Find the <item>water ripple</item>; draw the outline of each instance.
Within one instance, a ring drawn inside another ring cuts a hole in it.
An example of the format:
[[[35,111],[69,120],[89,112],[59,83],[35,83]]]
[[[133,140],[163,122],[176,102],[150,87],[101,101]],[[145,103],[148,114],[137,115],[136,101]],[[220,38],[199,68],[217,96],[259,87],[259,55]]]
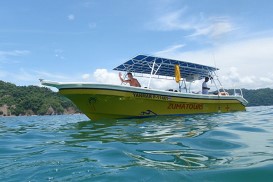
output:
[[[113,181],[130,179],[136,181],[170,181],[199,179],[195,174],[217,181],[222,178],[211,178],[213,173],[219,176],[219,171],[232,171],[229,179],[233,179],[232,174],[237,175],[237,170],[257,169],[257,171],[262,171],[261,169],[273,169],[273,133],[272,113],[273,107],[252,107],[243,112],[176,117],[161,117],[145,119],[101,121],[91,122],[83,115],[18,117],[0,118],[0,141],[1,145],[0,152],[1,174],[0,181],[72,181],[76,180],[81,181],[95,180],[102,181],[106,179]],[[270,174],[269,173],[258,173],[258,175]]]

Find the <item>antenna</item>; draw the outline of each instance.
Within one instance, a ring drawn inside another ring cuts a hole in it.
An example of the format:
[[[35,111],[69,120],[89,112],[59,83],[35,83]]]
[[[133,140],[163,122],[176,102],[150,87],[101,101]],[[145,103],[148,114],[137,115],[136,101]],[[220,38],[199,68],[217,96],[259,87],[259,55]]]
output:
[[[217,68],[215,56],[214,51],[212,51],[212,54],[215,68]]]

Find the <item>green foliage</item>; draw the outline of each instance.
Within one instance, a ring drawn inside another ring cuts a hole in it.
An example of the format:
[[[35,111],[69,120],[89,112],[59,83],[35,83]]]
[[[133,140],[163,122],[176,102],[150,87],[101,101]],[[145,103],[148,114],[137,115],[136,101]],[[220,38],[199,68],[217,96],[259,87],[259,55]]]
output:
[[[273,89],[267,88],[261,88],[263,89],[258,89],[254,90],[254,89],[249,90],[247,89],[242,89],[242,91],[244,98],[248,101],[248,105],[246,106],[268,106],[273,105]],[[227,89],[229,90],[225,90],[231,95],[235,94],[233,89]],[[236,90],[236,92],[240,94],[239,90]]]
[[[273,89],[267,88],[262,88],[264,89],[251,90],[243,89],[244,98],[249,102],[248,106],[266,106],[273,105]]]
[[[0,81],[0,106],[3,106],[5,104],[9,107],[9,111],[10,111],[12,115],[26,115],[35,114],[39,115],[50,114],[63,114],[65,110],[69,108],[73,108],[75,112],[79,112],[75,105],[68,99],[62,96],[57,93],[52,91],[48,88],[35,86],[17,86],[13,84]],[[0,115],[4,114],[1,111]]]

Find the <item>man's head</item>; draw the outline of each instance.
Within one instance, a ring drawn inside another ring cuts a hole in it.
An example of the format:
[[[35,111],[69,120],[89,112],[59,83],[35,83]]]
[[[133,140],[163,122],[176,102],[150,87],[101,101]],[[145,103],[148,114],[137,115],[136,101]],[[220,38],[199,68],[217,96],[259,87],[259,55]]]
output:
[[[205,77],[205,82],[208,82],[209,81],[209,77]]]
[[[130,72],[126,74],[128,75],[127,76],[130,78],[132,78],[133,77],[131,72]]]

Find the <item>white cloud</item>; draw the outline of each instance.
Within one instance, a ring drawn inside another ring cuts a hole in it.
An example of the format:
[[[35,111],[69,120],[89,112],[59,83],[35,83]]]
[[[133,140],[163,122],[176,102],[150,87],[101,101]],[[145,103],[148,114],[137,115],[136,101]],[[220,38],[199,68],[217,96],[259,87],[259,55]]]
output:
[[[192,51],[183,51],[183,49],[173,49],[167,48],[164,50],[159,51],[155,53],[156,56],[160,56],[170,58],[203,64],[220,68],[219,74],[219,78],[224,81],[223,85],[227,87],[233,87],[234,85],[238,87],[255,89],[256,88],[273,87],[272,79],[273,73],[272,66],[273,68],[273,36],[268,37],[258,38],[250,38],[246,40],[243,40],[226,44],[227,45],[219,45],[218,47],[209,49],[203,49]]]
[[[13,75],[13,79],[14,78],[19,81],[31,81],[35,79],[35,76],[31,73],[22,68],[20,68],[18,72],[16,73],[18,74]]]
[[[5,80],[6,82],[10,82],[15,84],[18,85],[27,85],[32,84],[36,85],[38,82],[38,78],[36,77],[34,72],[28,72],[30,71],[23,69],[25,68],[21,68],[15,72],[9,72],[2,70],[0,70],[1,74],[0,75],[0,80]]]
[[[121,83],[121,82],[118,76],[118,72],[110,72],[106,69],[98,69],[94,72],[93,76],[96,82],[101,83],[113,84],[120,85]],[[151,83],[150,88],[157,89],[164,89],[162,90],[170,89],[174,89],[178,90],[178,86],[174,80],[170,80],[158,79],[153,78],[151,81]],[[136,74],[135,78],[137,78],[140,83],[143,86],[141,87],[146,87],[148,86],[149,78],[139,77]]]
[[[74,76],[68,75],[64,75],[62,74],[49,72],[45,71],[35,70],[29,70],[27,71],[34,75],[34,80],[40,79],[44,79],[56,81],[71,81],[71,77],[76,77]]]
[[[180,44],[176,44],[178,45],[174,45],[169,47],[164,50],[156,52],[155,54],[158,55],[162,55],[171,53],[176,52],[181,48],[182,48],[186,45]]]
[[[172,80],[156,79],[152,79],[151,82],[150,88],[162,90],[167,90],[169,89],[178,90],[178,84],[174,81],[176,80]],[[146,81],[148,81],[147,79]]]
[[[170,12],[163,15],[156,19],[154,23],[156,24],[155,28],[162,31],[183,30],[187,30],[192,29],[192,27],[191,23],[187,23],[182,21],[182,16],[186,10],[186,8],[184,8],[179,10]]]
[[[269,77],[260,77],[260,81],[271,84],[273,83],[273,80],[271,79],[272,77],[267,78]]]
[[[82,77],[84,80],[89,80],[91,76],[90,74],[83,74]]]
[[[251,89],[268,87],[273,88],[273,69],[272,71],[273,63],[273,36],[269,36],[265,37],[256,37],[229,43],[224,45],[219,45],[214,48],[202,49],[190,51],[184,51],[187,45],[181,44],[177,44],[170,46],[163,50],[153,53],[156,56],[181,60],[212,66],[220,67],[219,77],[225,87],[228,88],[238,87],[243,88],[251,88]],[[117,72],[111,72],[106,69],[98,69],[93,73],[88,73],[76,75],[64,75],[40,71],[21,69],[15,73],[6,72],[2,70],[0,75],[0,79],[6,80],[15,83],[26,81],[29,83],[37,83],[39,78],[61,81],[87,81],[89,80],[100,83],[120,84]],[[166,81],[153,79],[151,83],[151,88],[164,89],[172,88],[177,90],[177,86],[174,81]],[[21,56],[29,54],[29,51],[17,51],[8,52],[0,51],[0,57],[7,58],[10,56]],[[201,81],[193,83],[193,87],[196,91],[200,90]],[[143,87],[148,85],[148,79],[138,78]],[[57,50],[58,54],[63,51]]]
[[[9,58],[10,57],[14,57],[25,56],[31,53],[29,52],[31,51],[25,50],[15,50],[11,51],[0,51],[0,61],[2,62]]]
[[[69,14],[67,17],[69,21],[71,21],[75,20],[75,15],[73,14]]]
[[[188,17],[188,9],[189,8],[186,7],[182,8],[182,9],[166,13],[154,20],[155,21],[148,26],[151,27],[156,30],[163,31],[171,31],[180,30],[189,32],[189,33],[188,37],[205,36],[212,38],[216,38],[228,33],[236,29],[237,29],[232,21],[227,17],[206,17],[202,14],[203,15],[193,17],[193,16]]]
[[[80,76],[76,75],[66,75],[57,73],[53,73],[44,71],[28,69],[24,68],[19,68],[18,70],[10,71],[0,70],[0,80],[5,80],[6,82],[10,82],[15,84],[18,85],[39,85],[39,79],[43,79],[57,81],[82,81],[82,79]],[[70,79],[74,78],[73,79],[73,80]]]
[[[0,51],[0,55],[3,56],[17,56],[26,55],[30,53],[30,51],[24,50],[14,50],[12,51]]]
[[[223,18],[219,17],[217,18],[211,18],[203,23],[199,23],[199,25],[196,25],[194,29],[194,33],[190,35],[190,37],[199,36],[208,36],[212,38],[216,38],[220,36],[230,32],[234,30],[235,29],[230,21],[226,18]]]
[[[154,53],[155,56],[187,61],[211,66],[215,66],[221,69],[217,73],[221,82],[225,88],[245,88],[252,89],[269,87],[273,89],[273,69],[272,71],[273,63],[273,36],[258,38],[251,38],[230,43],[224,45],[220,45],[216,48],[202,49],[191,51],[183,51],[185,44],[178,44],[170,46],[163,50]],[[97,82],[105,83],[121,84],[116,73],[109,72],[105,69],[99,69],[95,71],[94,76]],[[151,88],[162,89],[166,89],[170,88],[177,89],[177,86],[174,81],[159,80],[153,79],[151,83]],[[191,85],[194,91],[200,91],[200,86],[203,81],[197,81]],[[148,85],[148,79],[138,78],[143,87]]]
[[[250,88],[250,86],[254,86],[256,80],[257,80],[256,76],[252,75],[240,75],[237,67],[230,67],[226,74],[221,77],[221,80],[227,85],[231,88],[234,87],[239,87],[237,86],[243,87],[241,86]]]
[[[96,69],[94,73],[93,72],[93,76],[96,81],[96,82],[101,83],[115,84],[119,84],[121,83],[120,81],[117,73],[110,72],[109,73],[107,69]]]
[[[241,79],[239,74],[238,72],[238,68],[234,67],[230,67],[230,68],[227,73],[227,74],[222,77],[224,79],[227,81],[231,81],[233,83],[239,83]],[[248,80],[250,79],[246,79],[244,80]]]

